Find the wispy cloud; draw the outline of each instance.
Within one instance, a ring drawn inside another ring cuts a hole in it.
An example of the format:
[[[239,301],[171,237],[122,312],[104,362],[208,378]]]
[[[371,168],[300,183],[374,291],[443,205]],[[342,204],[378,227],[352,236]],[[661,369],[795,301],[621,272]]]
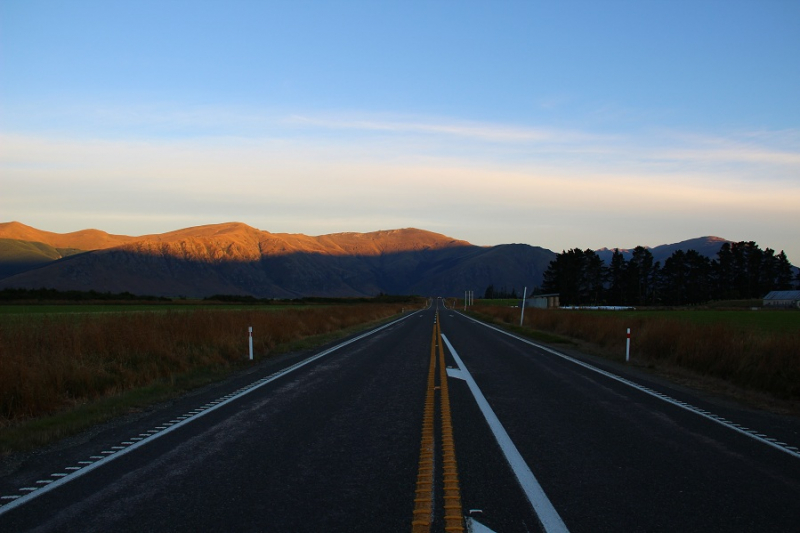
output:
[[[216,221],[241,220],[267,230],[317,234],[340,231],[365,231],[404,226],[426,227],[483,244],[526,242],[553,247],[659,244],[705,234],[754,240],[777,249],[798,246],[795,228],[800,226],[800,156],[794,131],[724,136],[658,132],[643,138],[442,120],[354,117],[333,119],[305,114],[264,117],[270,134],[232,135],[225,128],[211,127],[204,134],[159,138],[91,138],[6,132],[0,136],[0,211],[5,219],[14,218],[57,231],[93,226],[111,231],[143,234]],[[172,118],[181,123],[211,124],[215,119],[236,121],[235,114],[177,114]],[[786,252],[800,261],[800,248]],[[130,221],[138,221],[141,229],[130,229]],[[71,220],[74,225],[64,229],[63,220]]]
[[[521,143],[528,142],[573,143],[599,138],[597,136],[582,132],[541,128],[519,127],[504,125],[456,121],[392,120],[351,117],[328,117],[301,115],[292,115],[286,122],[293,124],[331,129],[371,131],[405,134],[438,134],[472,139],[490,142],[500,142]]]

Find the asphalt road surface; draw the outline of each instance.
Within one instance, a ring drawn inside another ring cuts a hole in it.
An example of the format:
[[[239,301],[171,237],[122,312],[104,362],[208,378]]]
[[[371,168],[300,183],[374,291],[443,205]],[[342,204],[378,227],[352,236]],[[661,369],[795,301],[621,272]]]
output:
[[[435,301],[429,309],[412,313],[370,334],[311,353],[295,354],[256,365],[249,372],[166,405],[103,427],[4,468],[0,484],[0,532],[51,531],[193,531],[344,532],[445,531],[452,523],[446,514],[460,513],[464,530],[510,532],[800,531],[800,420],[743,409],[669,384],[625,367],[574,354],[569,357],[483,325]]]

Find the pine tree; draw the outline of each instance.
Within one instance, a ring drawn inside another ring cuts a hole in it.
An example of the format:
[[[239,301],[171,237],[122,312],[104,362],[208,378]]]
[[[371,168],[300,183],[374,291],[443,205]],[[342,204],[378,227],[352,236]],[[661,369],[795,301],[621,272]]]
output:
[[[776,256],[777,263],[776,274],[774,290],[792,290],[792,266],[783,250]]]
[[[626,304],[625,292],[625,276],[626,262],[623,255],[618,249],[614,249],[610,266],[608,270],[608,278],[609,286],[607,294],[607,300],[610,305],[622,305]]]
[[[484,299],[494,299],[494,285],[492,284],[486,288],[484,296]]]

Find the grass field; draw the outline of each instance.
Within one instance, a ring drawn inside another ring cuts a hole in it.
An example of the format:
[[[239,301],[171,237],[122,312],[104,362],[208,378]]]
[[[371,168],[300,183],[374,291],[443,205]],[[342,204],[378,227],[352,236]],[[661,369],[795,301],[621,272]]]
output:
[[[42,306],[36,314],[0,314],[0,452],[31,447],[78,431],[93,423],[219,378],[247,364],[248,327],[252,327],[255,359],[332,340],[345,332],[397,315],[407,304],[362,304],[295,307],[217,305],[166,307],[162,305],[149,306],[111,305]],[[53,306],[56,312],[43,312]]]
[[[262,311],[283,310],[290,307],[279,305],[237,304],[212,304],[200,302],[196,303],[172,304],[104,304],[100,303],[94,304],[90,303],[84,304],[38,304],[26,305],[22,304],[6,305],[0,305],[0,318],[17,316],[28,317],[34,315],[79,314],[94,314],[152,312],[185,311],[189,312],[202,309],[211,310],[258,310]],[[291,309],[306,308],[310,305],[292,305]]]
[[[606,314],[631,320],[644,319],[658,319],[675,320],[703,326],[723,325],[735,328],[744,328],[754,332],[771,333],[788,333],[800,331],[800,313],[792,310],[710,310],[706,309],[688,310],[645,310],[605,311],[569,311],[571,312],[595,314]]]
[[[783,400],[800,401],[800,312],[789,310],[646,310],[624,311],[550,310],[526,309],[524,328],[588,342],[600,348],[614,359],[624,360],[626,328],[631,328],[631,358],[638,364],[655,364],[684,369],[697,374],[727,381],[743,388],[766,393]],[[474,306],[473,311],[480,316],[513,326],[519,325],[520,309],[500,306]]]

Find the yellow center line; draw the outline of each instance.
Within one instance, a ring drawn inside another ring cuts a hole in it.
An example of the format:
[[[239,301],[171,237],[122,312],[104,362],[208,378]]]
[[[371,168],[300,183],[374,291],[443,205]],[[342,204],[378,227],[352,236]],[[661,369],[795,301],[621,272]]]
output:
[[[449,391],[441,331],[437,313],[436,325],[437,345],[439,349],[441,404],[442,434],[444,477],[444,493],[445,531],[464,531],[463,516],[458,475],[450,405]]]
[[[423,417],[421,446],[412,525],[412,533],[430,533],[434,515],[435,458],[434,439],[436,356],[438,347],[440,376],[443,474],[445,532],[463,532],[464,528],[456,459],[446,370],[439,318],[437,312],[435,325],[432,332],[428,381]]]

